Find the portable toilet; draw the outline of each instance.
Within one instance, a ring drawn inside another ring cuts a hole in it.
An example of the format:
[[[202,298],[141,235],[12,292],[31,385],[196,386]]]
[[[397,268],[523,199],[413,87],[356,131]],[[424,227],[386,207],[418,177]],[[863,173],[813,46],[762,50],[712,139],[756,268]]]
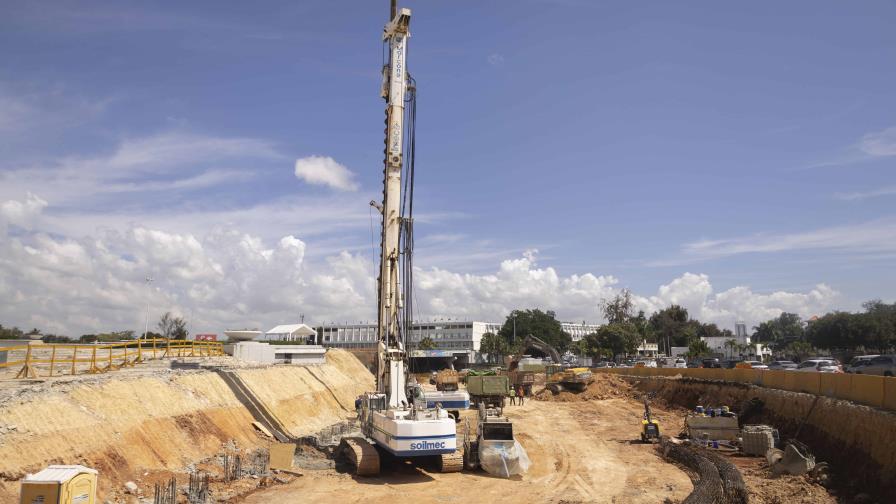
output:
[[[52,465],[35,474],[27,474],[22,483],[20,504],[95,504],[97,484],[97,471],[80,465]]]

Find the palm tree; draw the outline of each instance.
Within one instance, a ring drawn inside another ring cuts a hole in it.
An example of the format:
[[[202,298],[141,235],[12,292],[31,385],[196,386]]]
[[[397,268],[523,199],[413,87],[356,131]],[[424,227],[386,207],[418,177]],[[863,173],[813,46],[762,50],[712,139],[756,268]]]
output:
[[[737,348],[738,344],[736,340],[734,339],[729,339],[724,342],[724,346],[727,350],[727,354],[729,358],[733,355],[731,355],[733,351],[733,350]]]

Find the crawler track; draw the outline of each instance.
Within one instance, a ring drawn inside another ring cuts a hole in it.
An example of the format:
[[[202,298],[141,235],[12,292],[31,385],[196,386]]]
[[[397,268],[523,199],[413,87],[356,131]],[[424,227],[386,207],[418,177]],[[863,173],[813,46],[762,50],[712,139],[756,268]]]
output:
[[[445,473],[460,472],[463,468],[463,453],[460,449],[451,454],[444,454],[440,456],[439,471]]]
[[[371,476],[378,475],[380,471],[380,457],[375,447],[366,440],[360,437],[343,438],[340,444],[340,453],[352,464],[355,469],[355,474],[359,476]]]

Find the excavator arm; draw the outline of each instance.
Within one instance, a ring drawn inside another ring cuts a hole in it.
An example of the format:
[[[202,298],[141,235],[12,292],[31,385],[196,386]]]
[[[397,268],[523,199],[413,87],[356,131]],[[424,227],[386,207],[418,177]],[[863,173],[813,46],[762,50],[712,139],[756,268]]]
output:
[[[562,361],[559,352],[550,345],[538,338],[530,334],[526,336],[523,342],[523,346],[521,355],[515,357],[510,363],[508,369],[511,371],[516,370],[519,364],[519,360],[526,351],[530,349],[534,349],[550,357],[553,363],[558,364]]]

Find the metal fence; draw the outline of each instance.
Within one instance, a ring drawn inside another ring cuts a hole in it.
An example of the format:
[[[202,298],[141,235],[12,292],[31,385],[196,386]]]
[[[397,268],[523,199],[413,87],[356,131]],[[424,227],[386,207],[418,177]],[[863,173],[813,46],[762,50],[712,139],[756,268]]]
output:
[[[6,362],[0,362],[0,370],[19,369],[14,378],[36,378],[87,373],[92,374],[108,372],[135,365],[148,360],[166,358],[203,357],[224,356],[223,346],[222,342],[182,340],[148,339],[106,344],[33,344],[5,347],[0,347],[0,352],[7,357]]]

